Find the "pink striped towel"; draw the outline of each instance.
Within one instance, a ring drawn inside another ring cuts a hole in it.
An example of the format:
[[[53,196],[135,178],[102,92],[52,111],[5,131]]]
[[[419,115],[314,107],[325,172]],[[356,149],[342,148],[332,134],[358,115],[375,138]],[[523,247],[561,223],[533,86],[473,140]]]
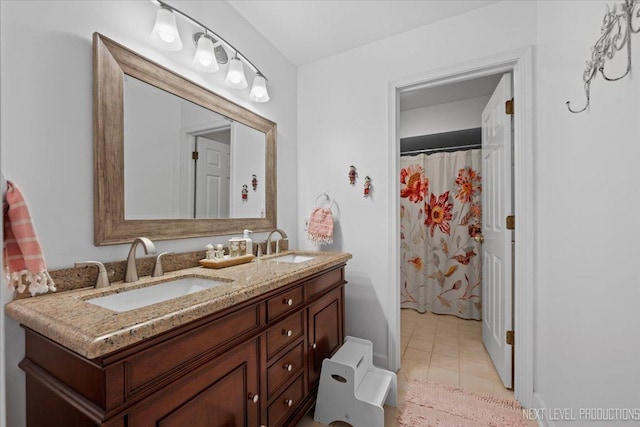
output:
[[[322,244],[329,244],[333,243],[333,231],[334,223],[331,209],[316,207],[312,212],[309,221],[307,232],[307,236],[315,245]]]
[[[22,193],[13,182],[7,181],[6,205],[3,210],[4,218],[4,249],[3,253],[8,285],[11,290],[16,290],[22,294],[28,284],[32,296],[39,293],[46,293],[50,291],[56,291],[55,285],[47,270],[41,247],[36,236],[29,211]]]

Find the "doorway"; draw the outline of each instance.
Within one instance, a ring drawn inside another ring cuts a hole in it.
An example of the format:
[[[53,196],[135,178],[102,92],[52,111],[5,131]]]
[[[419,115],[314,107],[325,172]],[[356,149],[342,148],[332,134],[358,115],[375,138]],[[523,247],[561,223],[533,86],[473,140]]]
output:
[[[514,330],[516,335],[514,367],[516,380],[514,386],[515,398],[525,407],[533,407],[533,241],[533,166],[532,162],[533,142],[533,77],[532,49],[506,53],[404,79],[390,84],[390,167],[392,179],[389,196],[390,218],[392,223],[390,241],[394,253],[390,267],[390,282],[398,285],[390,286],[389,347],[389,368],[398,370],[400,363],[400,308],[399,300],[400,290],[399,263],[400,232],[399,221],[399,183],[395,178],[399,176],[399,141],[398,134],[399,112],[399,93],[423,87],[438,87],[494,74],[512,72],[514,80],[514,151],[514,211],[518,225],[514,232],[515,239],[514,252],[518,267],[514,275]]]
[[[512,144],[511,117],[505,110],[505,105],[512,98],[511,73],[505,73],[468,80],[437,87],[409,90],[400,94],[400,155],[402,188],[400,192],[401,220],[401,308],[469,320],[451,323],[452,331],[441,328],[436,337],[434,348],[430,356],[434,367],[456,368],[461,386],[479,386],[482,391],[513,387],[512,347],[505,342],[505,330],[512,330],[511,272],[512,268],[512,232],[504,226],[504,218],[513,213],[512,198],[511,153]],[[411,323],[404,318],[416,318],[403,311],[401,322],[401,347],[417,345],[404,328],[411,329]],[[447,356],[446,363],[437,363],[437,356]],[[430,322],[420,322],[429,331]]]

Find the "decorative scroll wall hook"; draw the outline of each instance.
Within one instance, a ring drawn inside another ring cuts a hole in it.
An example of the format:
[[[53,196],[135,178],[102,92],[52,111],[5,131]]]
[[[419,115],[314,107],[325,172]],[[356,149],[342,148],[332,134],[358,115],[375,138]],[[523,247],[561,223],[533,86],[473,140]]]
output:
[[[630,73],[631,67],[631,34],[640,32],[640,0],[626,0],[620,6],[620,12],[615,4],[612,9],[607,6],[601,30],[601,35],[592,48],[591,59],[586,62],[587,66],[583,74],[586,102],[583,108],[576,110],[571,107],[570,100],[566,102],[567,107],[571,113],[579,113],[584,111],[590,106],[590,85],[599,72],[606,81],[614,81],[622,79]],[[609,77],[605,72],[606,61],[613,59],[616,53],[626,47],[627,59],[626,71],[618,77]]]

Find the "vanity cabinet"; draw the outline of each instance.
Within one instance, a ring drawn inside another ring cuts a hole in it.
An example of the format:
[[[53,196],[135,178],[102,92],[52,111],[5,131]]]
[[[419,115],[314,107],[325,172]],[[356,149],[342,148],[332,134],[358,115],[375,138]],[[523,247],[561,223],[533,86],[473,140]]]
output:
[[[195,321],[92,360],[88,360],[25,326],[25,358],[20,364],[27,377],[27,426],[32,427],[106,426],[111,427],[181,426],[196,427],[270,427],[293,426],[314,405],[322,360],[335,352],[344,338],[344,264],[340,264]]]

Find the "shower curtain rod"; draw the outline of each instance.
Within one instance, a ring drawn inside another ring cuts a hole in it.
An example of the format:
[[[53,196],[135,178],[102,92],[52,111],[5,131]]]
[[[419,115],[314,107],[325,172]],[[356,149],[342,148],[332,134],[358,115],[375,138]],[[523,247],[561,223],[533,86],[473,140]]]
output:
[[[447,147],[435,148],[416,150],[408,151],[399,153],[402,155],[413,154],[427,153],[436,152],[440,152],[453,150],[457,151],[463,149],[468,149],[481,148],[481,144],[472,144],[468,145],[455,146]]]

